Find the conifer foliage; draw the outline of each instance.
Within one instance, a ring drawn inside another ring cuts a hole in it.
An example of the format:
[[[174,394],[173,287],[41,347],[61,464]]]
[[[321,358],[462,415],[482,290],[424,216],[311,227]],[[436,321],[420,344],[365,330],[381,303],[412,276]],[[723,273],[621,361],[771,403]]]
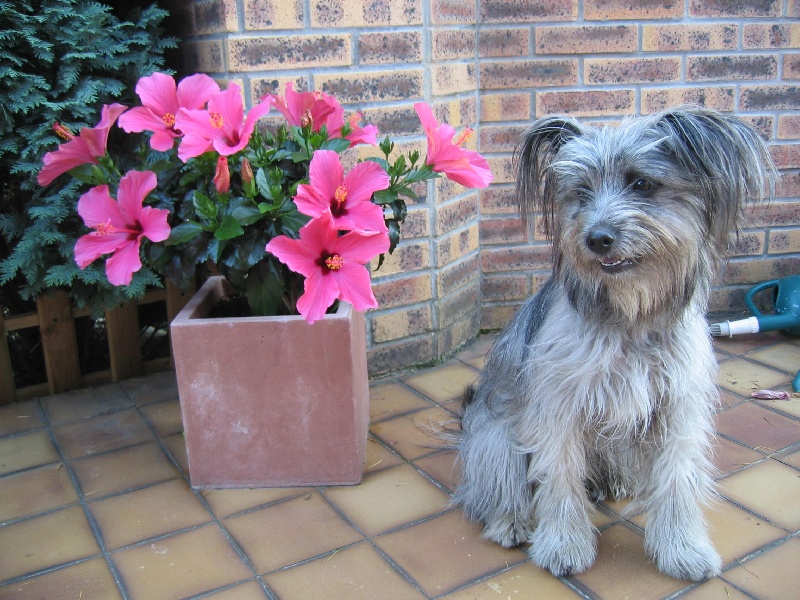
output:
[[[97,123],[103,103],[117,102],[131,105],[135,99],[133,89],[138,78],[164,68],[164,51],[176,47],[176,39],[164,35],[161,25],[168,13],[156,6],[135,10],[123,20],[114,15],[109,5],[77,0],[0,0],[0,269],[1,301],[14,293],[24,300],[34,299],[49,287],[68,287],[77,306],[89,305],[96,309],[142,295],[146,287],[160,280],[148,269],[141,270],[128,288],[110,287],[100,266],[79,270],[72,253],[76,239],[85,231],[77,213],[78,190],[75,180],[65,175],[43,190],[35,180],[45,153],[56,148],[59,142],[51,126],[57,121],[74,132]]]

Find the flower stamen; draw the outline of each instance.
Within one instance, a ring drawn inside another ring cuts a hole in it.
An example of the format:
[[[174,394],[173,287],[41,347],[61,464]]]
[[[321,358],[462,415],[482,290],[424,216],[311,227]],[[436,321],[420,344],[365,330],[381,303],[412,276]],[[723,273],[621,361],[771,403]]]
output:
[[[334,194],[334,199],[336,203],[336,208],[341,208],[342,204],[346,201],[348,191],[346,186],[342,184],[337,187]]]
[[[116,230],[115,226],[111,223],[110,219],[105,222],[96,224],[95,228],[98,234],[102,236],[115,232]]]
[[[221,114],[214,112],[216,113],[210,113],[209,116],[211,123],[212,127],[220,130],[223,126],[223,118]]]
[[[467,127],[457,138],[453,140],[453,146],[461,146],[465,145],[467,141],[471,138],[474,132],[471,128]]]
[[[168,127],[172,127],[175,125],[176,119],[174,114],[170,113],[166,113],[162,116],[162,120],[164,124]]]
[[[333,271],[337,271],[342,268],[344,264],[344,260],[339,254],[334,254],[325,259],[325,265],[328,269]]]
[[[52,127],[56,135],[61,139],[65,141],[73,140],[74,135],[70,129],[64,125],[58,122],[55,122]]]

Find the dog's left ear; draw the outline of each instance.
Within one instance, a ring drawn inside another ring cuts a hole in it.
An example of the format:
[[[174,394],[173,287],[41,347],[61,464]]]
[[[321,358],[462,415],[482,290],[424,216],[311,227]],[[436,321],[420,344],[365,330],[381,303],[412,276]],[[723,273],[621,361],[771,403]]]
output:
[[[656,117],[656,127],[664,132],[665,140],[677,161],[700,182],[704,198],[708,231],[721,255],[726,252],[730,232],[738,232],[739,222],[744,205],[750,200],[755,201],[773,196],[777,174],[766,144],[759,134],[750,127],[737,119],[700,106],[685,106],[666,111]]]

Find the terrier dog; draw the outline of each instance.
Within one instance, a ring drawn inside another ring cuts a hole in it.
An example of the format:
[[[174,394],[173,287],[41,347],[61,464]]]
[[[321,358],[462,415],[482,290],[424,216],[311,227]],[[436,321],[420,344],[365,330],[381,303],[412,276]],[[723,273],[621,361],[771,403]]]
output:
[[[701,580],[720,573],[721,561],[710,540],[701,507],[712,496],[712,418],[718,397],[717,370],[705,316],[711,285],[748,200],[770,196],[776,175],[766,145],[757,133],[738,120],[705,108],[687,106],[623,121],[618,127],[590,128],[571,118],[547,117],[532,124],[516,155],[517,193],[522,216],[532,225],[534,211],[541,211],[543,228],[553,245],[553,276],[521,309],[498,336],[476,385],[466,393],[458,444],[461,479],[453,498],[471,519],[485,524],[483,536],[507,548],[528,542],[531,561],[559,577],[583,571],[593,564],[596,554],[595,529],[590,520],[591,502],[633,495],[633,510],[646,510],[645,551],[662,572],[680,579]]]

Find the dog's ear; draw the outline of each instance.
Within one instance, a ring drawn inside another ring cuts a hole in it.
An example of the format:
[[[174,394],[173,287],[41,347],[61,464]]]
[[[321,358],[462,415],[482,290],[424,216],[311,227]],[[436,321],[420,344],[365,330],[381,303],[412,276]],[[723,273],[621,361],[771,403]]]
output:
[[[517,149],[515,154],[516,170],[516,199],[522,217],[532,229],[534,225],[533,215],[536,210],[541,210],[543,214],[545,231],[548,237],[553,238],[555,223],[555,187],[552,180],[553,174],[549,167],[560,148],[568,141],[583,134],[584,129],[577,121],[571,118],[554,116],[538,119],[524,135],[521,145]]]
[[[709,233],[720,254],[726,253],[730,232],[738,233],[742,210],[746,203],[772,197],[777,176],[767,145],[758,133],[750,127],[737,119],[700,106],[684,106],[669,110],[656,117],[656,127],[664,132],[665,140],[675,158],[701,185],[705,203],[705,216]]]

